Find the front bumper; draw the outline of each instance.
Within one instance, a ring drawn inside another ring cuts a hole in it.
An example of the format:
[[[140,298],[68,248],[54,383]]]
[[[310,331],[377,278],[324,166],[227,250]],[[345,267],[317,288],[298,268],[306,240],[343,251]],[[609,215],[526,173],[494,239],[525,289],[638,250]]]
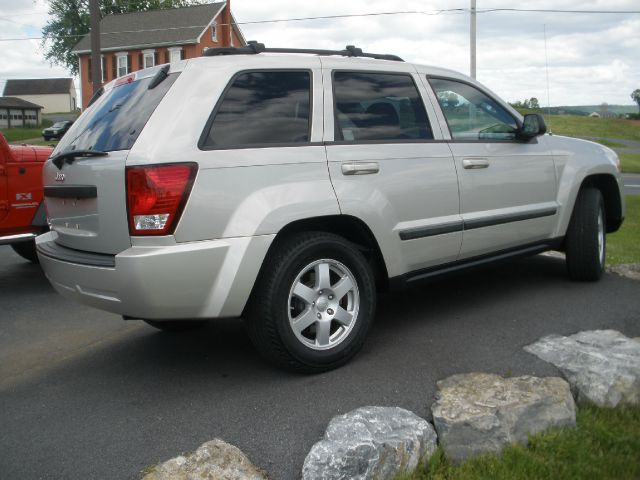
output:
[[[56,290],[64,296],[93,307],[134,318],[149,319],[190,319],[240,316],[274,235],[243,237],[184,243],[177,243],[170,237],[162,237],[165,245],[153,246],[134,246],[114,256],[114,267],[91,265],[85,260],[78,260],[78,251],[66,258],[59,254],[52,256],[46,244],[56,241],[56,232],[49,232],[36,238],[40,263],[47,277]]]

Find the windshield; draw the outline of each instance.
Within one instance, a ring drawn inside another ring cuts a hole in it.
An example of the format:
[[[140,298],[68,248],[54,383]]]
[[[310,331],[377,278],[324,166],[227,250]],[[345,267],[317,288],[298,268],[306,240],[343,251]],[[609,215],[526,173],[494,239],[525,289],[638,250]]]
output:
[[[177,78],[178,74],[172,74],[150,91],[147,87],[154,77],[149,77],[120,85],[113,88],[101,97],[83,113],[60,142],[56,153],[62,153],[72,150],[94,150],[105,151],[128,150],[132,147],[154,110]]]
[[[66,122],[57,122],[52,125],[52,128],[60,128],[64,127]]]

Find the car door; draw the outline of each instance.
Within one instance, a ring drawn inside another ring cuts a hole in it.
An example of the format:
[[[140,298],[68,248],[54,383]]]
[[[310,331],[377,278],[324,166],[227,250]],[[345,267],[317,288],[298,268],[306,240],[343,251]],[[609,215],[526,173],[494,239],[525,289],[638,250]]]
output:
[[[353,68],[353,61],[347,64],[341,59],[323,59],[323,80],[325,88],[325,111],[334,113],[325,115],[325,142],[330,175],[343,214],[359,218],[368,225],[381,247],[390,277],[456,260],[462,240],[457,178],[452,156],[437,123],[432,121],[434,109],[430,102],[424,102],[425,92],[413,68],[408,64],[375,65],[375,71]]]
[[[518,120],[497,100],[489,93],[475,85],[460,79],[430,76],[428,80],[442,112],[451,137],[449,145],[453,154],[459,178],[461,213],[464,225],[464,231],[460,259],[472,257],[543,241],[550,238],[554,229],[558,209],[557,198],[557,184],[554,161],[543,135],[524,142],[517,138]]]

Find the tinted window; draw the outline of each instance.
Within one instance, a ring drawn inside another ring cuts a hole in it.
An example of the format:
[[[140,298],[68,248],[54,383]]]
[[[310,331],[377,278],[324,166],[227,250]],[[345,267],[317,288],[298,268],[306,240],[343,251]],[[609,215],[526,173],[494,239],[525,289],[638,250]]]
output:
[[[177,78],[178,74],[172,74],[150,91],[148,87],[153,77],[146,78],[117,86],[99,97],[94,104],[87,109],[72,126],[58,145],[58,152],[64,152],[72,149],[79,150],[89,149],[105,151],[127,150],[132,147],[154,110]]]
[[[260,71],[241,74],[235,78],[218,107],[209,131],[203,143],[205,147],[230,147],[243,145],[297,143],[308,142],[310,138],[310,73],[306,71]]]
[[[437,96],[440,105],[447,120],[453,139],[476,140],[512,140],[516,138],[517,125],[515,119],[499,104],[493,99],[474,87],[465,83],[444,79],[437,79],[433,78],[429,80]]]
[[[433,137],[424,106],[411,76],[402,74],[343,72],[335,72],[333,76],[333,86],[335,101],[335,139],[347,141],[376,140],[399,140],[432,139]]]

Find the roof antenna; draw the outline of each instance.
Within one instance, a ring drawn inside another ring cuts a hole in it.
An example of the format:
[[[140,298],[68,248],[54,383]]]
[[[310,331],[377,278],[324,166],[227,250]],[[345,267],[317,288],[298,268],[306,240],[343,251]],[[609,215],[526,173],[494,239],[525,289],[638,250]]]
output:
[[[549,127],[549,134],[552,134],[550,123],[551,121],[550,114],[551,116],[550,109],[550,98],[549,75],[548,56],[547,47],[546,24],[543,24],[544,43],[545,55],[546,80],[547,94],[547,122],[546,122]]]

